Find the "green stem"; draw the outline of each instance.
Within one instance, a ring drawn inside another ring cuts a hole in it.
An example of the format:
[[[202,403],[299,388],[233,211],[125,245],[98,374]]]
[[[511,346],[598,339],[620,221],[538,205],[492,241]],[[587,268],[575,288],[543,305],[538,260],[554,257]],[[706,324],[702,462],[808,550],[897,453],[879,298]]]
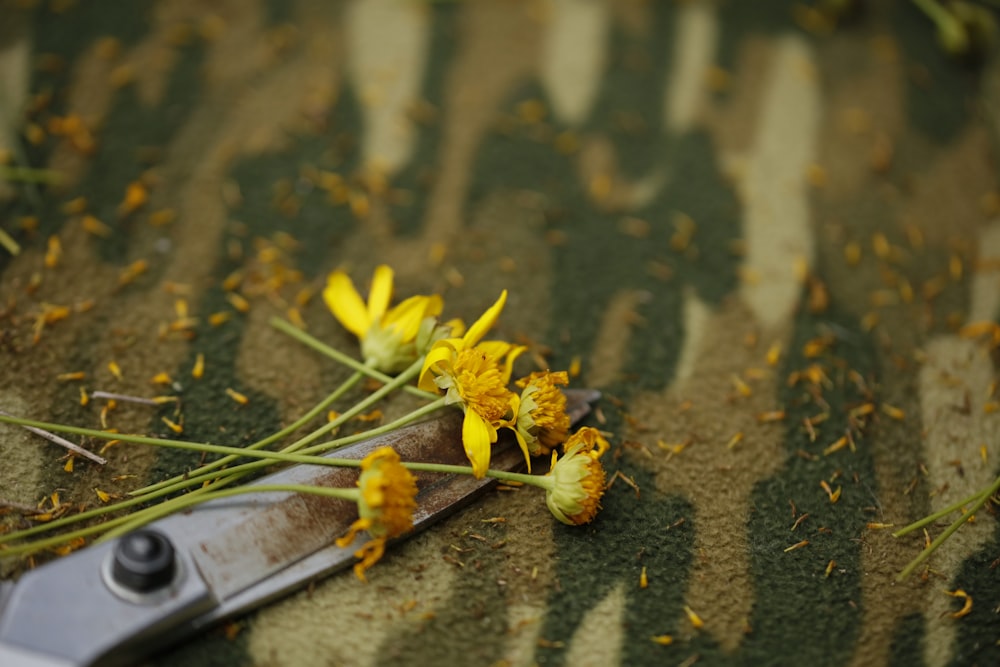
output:
[[[315,454],[341,448],[359,441],[379,436],[396,430],[446,407],[446,397],[436,397],[435,401],[419,408],[387,424],[351,435],[322,443],[301,450],[300,454]]]
[[[51,184],[56,184],[60,182],[61,178],[61,174],[57,171],[44,169],[36,169],[23,167],[0,165],[0,180],[4,180],[12,182]]]
[[[0,415],[0,422],[35,427],[52,431],[69,433],[108,440],[114,439],[137,444],[146,444],[164,447],[219,454],[230,454],[238,457],[242,456],[292,463],[335,466],[341,465],[338,460],[306,455],[266,451],[248,451],[244,448],[164,439],[102,431]]]
[[[371,367],[358,361],[315,338],[288,322],[274,316],[270,321],[271,325],[302,343],[331,358],[336,361],[383,383],[391,382],[392,378]],[[413,395],[430,400],[436,399],[439,395],[424,391],[412,386],[403,386],[404,390]]]
[[[925,560],[942,544],[976,513],[981,509],[989,499],[1000,490],[1000,477],[998,477],[988,489],[981,493],[968,512],[955,521],[902,570],[897,577],[897,581],[903,581]]]
[[[327,443],[307,449],[303,448],[337,426],[372,406],[392,391],[402,386],[418,373],[422,365],[422,359],[418,359],[411,366],[371,395],[327,424],[283,449],[285,453],[300,452],[304,454],[314,454],[370,437],[375,430],[365,431],[354,436],[349,436]],[[216,483],[232,483],[255,471],[268,466],[268,462],[256,461],[229,468],[225,471],[223,479],[219,479]],[[176,491],[211,480],[218,476],[207,474],[199,474],[181,479],[167,488]],[[379,432],[385,432],[415,419],[414,412],[382,427]],[[421,416],[432,411],[425,407],[417,411]],[[442,397],[435,396],[438,403]]]
[[[302,455],[312,455],[390,432],[415,420],[423,417],[445,407],[444,398],[440,396],[437,401],[422,407],[390,423],[380,427],[304,449],[298,452]],[[210,473],[205,473],[191,476],[176,483],[170,487],[170,491],[179,491],[185,488],[211,482],[210,490],[218,486],[230,484],[263,467],[267,467],[269,463],[265,461],[256,461],[242,464],[226,470],[223,477]]]
[[[141,519],[135,515],[123,517],[115,522],[115,527],[104,534],[97,542],[112,539],[144,525],[185,508],[211,500],[251,493],[280,492],[291,493],[304,493],[342,499],[357,502],[361,492],[355,488],[336,488],[290,484],[286,484],[245,486],[201,494],[190,494],[177,498],[156,507],[157,512],[143,513]],[[0,555],[5,556],[25,555],[53,546],[108,529],[108,523],[82,529],[66,534],[0,550]]]
[[[499,480],[520,483],[538,487],[547,490],[554,488],[555,481],[551,476],[517,473],[490,469],[486,471],[485,476]],[[416,471],[458,474],[473,475],[473,467],[447,464],[442,464],[415,462],[403,462],[402,465],[409,470]]]
[[[223,479],[208,472],[181,479],[169,485],[116,504],[97,508],[0,536],[0,544],[48,531],[70,524],[144,503],[215,479],[208,487],[197,489],[193,493],[207,492],[233,483],[250,473],[272,465],[272,461],[264,460],[244,464],[225,470]],[[421,368],[423,360],[419,360],[397,377],[357,405],[337,418],[346,420],[366,409],[403,383],[408,382]],[[174,446],[178,441],[124,435],[57,425],[48,425],[50,430],[69,429],[102,439],[120,439],[126,441],[165,446]],[[298,450],[330,429],[324,427],[284,449],[284,454],[291,454],[294,447]],[[317,460],[309,456],[310,460],[333,462],[325,465],[357,466],[358,462],[351,459],[333,459],[324,457]],[[352,439],[360,439],[369,435],[365,432]],[[147,508],[132,515],[136,516],[153,508]],[[181,445],[190,445],[197,450],[197,445],[182,442]],[[18,418],[6,418],[0,415],[0,419],[13,420]],[[241,456],[246,450],[239,448]],[[112,520],[117,522],[128,517]],[[104,530],[99,527],[94,532]],[[318,447],[312,451],[321,451]]]
[[[291,424],[270,436],[247,446],[246,450],[256,450],[261,449],[293,433],[314,419],[351,388],[360,380],[363,374],[356,372],[327,397],[308,412]],[[129,492],[129,496],[144,496],[150,493],[170,486],[195,474],[201,474],[224,466],[238,459],[234,454],[203,465],[193,471]]]
[[[948,515],[977,500],[985,490],[981,490],[966,498],[921,519],[908,525],[893,533],[893,537],[900,537],[934,522],[943,517]]]
[[[20,246],[13,237],[10,236],[7,232],[0,228],[0,245],[5,249],[13,256],[18,256],[21,250]]]
[[[342,499],[357,502],[360,497],[360,491],[356,488],[339,488],[292,484],[262,484],[258,485],[245,485],[230,489],[217,490],[197,496],[191,494],[179,497],[150,509],[155,511],[146,512],[142,517],[129,517],[131,520],[105,533],[96,542],[102,542],[113,539],[152,522],[191,506],[212,500],[251,493],[271,492],[304,493]]]

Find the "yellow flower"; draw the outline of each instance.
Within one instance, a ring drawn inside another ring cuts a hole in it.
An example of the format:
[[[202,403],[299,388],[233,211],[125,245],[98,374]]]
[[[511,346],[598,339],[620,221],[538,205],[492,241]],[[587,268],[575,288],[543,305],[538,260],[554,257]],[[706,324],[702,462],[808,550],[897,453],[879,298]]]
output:
[[[345,535],[336,541],[337,547],[346,547],[354,540],[358,532],[366,530],[371,538],[354,555],[360,559],[353,569],[359,579],[366,581],[365,571],[382,557],[387,540],[394,538],[410,530],[413,525],[413,513],[416,507],[417,488],[415,478],[400,462],[399,455],[390,447],[382,447],[367,455],[361,462],[361,474],[358,481],[360,492],[358,501],[359,517],[350,527]]]
[[[606,475],[599,458],[610,447],[598,430],[590,427],[583,427],[568,439],[564,445],[565,453],[560,460],[554,451],[551,471],[542,479],[548,481],[546,492],[546,503],[551,513],[561,522],[568,525],[581,525],[591,522],[600,508],[600,500],[605,490]]]
[[[446,391],[446,403],[460,405],[465,412],[462,436],[464,449],[477,478],[482,478],[489,467],[492,445],[497,439],[497,429],[511,420],[517,414],[518,396],[507,389],[514,360],[526,348],[499,341],[479,342],[497,320],[506,300],[507,292],[503,291],[497,300],[468,330],[462,338],[448,338],[435,342],[427,354],[419,379],[419,388],[429,391]]]
[[[570,425],[570,420],[566,410],[566,397],[556,385],[568,385],[568,375],[566,371],[554,372],[545,371],[533,373],[517,381],[517,386],[522,388],[515,427],[515,432],[522,449],[526,449],[532,456],[540,456],[548,454],[566,439]]]
[[[342,270],[330,273],[323,297],[328,307],[341,324],[360,339],[363,359],[377,369],[388,373],[397,372],[414,362],[422,354],[421,344],[428,345],[434,335],[435,318],[442,310],[443,302],[440,296],[412,296],[389,310],[389,305],[393,289],[393,270],[384,264],[375,268],[367,306],[350,279]]]

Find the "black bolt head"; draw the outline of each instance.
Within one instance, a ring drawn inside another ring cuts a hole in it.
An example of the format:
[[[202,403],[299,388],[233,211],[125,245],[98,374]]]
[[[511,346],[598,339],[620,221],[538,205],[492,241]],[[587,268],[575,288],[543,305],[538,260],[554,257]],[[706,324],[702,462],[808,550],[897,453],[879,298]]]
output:
[[[176,565],[174,548],[168,538],[160,532],[150,529],[139,529],[120,538],[114,550],[112,569],[112,576],[116,583],[135,592],[146,593],[164,587],[172,581],[176,570]]]

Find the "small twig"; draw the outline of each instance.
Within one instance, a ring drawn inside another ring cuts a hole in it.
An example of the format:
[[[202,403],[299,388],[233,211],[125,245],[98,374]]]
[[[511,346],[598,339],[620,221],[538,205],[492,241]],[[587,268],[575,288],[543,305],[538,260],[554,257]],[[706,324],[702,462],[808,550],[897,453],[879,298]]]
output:
[[[89,395],[94,399],[106,399],[119,401],[136,403],[154,406],[160,405],[160,402],[153,399],[123,394],[101,391],[94,391]]]
[[[18,256],[21,250],[20,246],[13,237],[10,236],[7,232],[0,228],[0,245],[8,251],[12,256]]]
[[[100,465],[105,465],[107,460],[55,434],[37,427],[23,425],[22,427],[48,440],[96,463]],[[0,409],[0,414],[10,417],[15,416]]]
[[[43,513],[45,511],[33,506],[1,498],[0,499],[0,508],[11,509],[16,510],[22,513],[31,515]]]

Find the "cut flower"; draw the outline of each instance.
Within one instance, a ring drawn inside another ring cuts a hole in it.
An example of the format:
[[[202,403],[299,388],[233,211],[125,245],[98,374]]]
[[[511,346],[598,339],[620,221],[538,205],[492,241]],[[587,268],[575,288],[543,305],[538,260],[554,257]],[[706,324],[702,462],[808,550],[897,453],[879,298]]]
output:
[[[564,445],[565,454],[560,460],[554,451],[552,468],[543,479],[546,483],[546,504],[555,518],[566,525],[581,525],[591,522],[600,508],[600,500],[605,490],[606,474],[599,459],[610,445],[597,429],[590,427],[583,427],[568,439]]]
[[[398,372],[415,361],[421,355],[420,343],[429,344],[433,337],[436,319],[443,307],[443,299],[438,295],[411,297],[389,309],[393,288],[393,270],[384,264],[375,268],[367,304],[363,300],[347,273],[337,270],[329,275],[323,298],[331,312],[344,327],[360,339],[363,360],[375,368],[387,373]]]
[[[483,478],[489,466],[492,445],[497,439],[497,428],[510,424],[518,410],[518,395],[507,389],[514,360],[526,348],[499,341],[479,342],[497,320],[506,300],[507,292],[503,291],[498,299],[468,330],[462,338],[448,338],[435,342],[427,354],[419,379],[419,388],[429,391],[444,391],[447,403],[461,406],[464,411],[462,438],[465,451],[471,463],[476,478]]]
[[[568,374],[564,371],[556,372],[544,371],[534,373],[517,381],[517,386],[522,388],[516,422],[514,429],[521,448],[533,456],[547,455],[567,438],[570,422],[569,416],[566,410],[566,397],[557,385],[568,385]]]
[[[416,507],[417,486],[414,476],[401,464],[399,456],[391,447],[382,447],[372,452],[362,460],[358,485],[360,493],[358,501],[359,518],[350,526],[347,533],[336,541],[337,547],[346,547],[354,540],[358,532],[366,530],[371,538],[354,555],[360,559],[353,569],[359,579],[366,581],[365,571],[382,557],[387,541],[409,531],[413,525],[413,513]]]

